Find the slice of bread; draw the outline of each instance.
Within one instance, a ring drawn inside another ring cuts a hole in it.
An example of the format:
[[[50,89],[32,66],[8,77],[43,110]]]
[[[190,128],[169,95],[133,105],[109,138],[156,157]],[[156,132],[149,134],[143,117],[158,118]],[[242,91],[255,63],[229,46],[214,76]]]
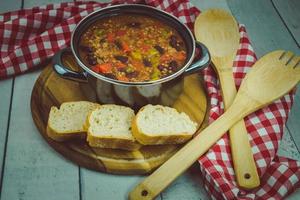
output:
[[[190,139],[193,135],[197,129],[197,123],[193,122],[184,112],[180,113],[175,109],[170,107],[166,107],[159,105],[147,105],[142,108],[138,112],[132,123],[132,132],[137,141],[145,145],[168,144],[176,144],[183,143]]]
[[[86,127],[88,127],[87,134],[87,140],[90,146],[94,147],[107,148],[120,149],[131,150],[135,150],[141,147],[141,144],[138,143],[132,135],[131,128],[132,119],[133,119],[135,115],[133,110],[131,108],[117,105],[107,104],[99,107],[92,111],[88,117],[86,124]]]
[[[86,138],[86,133],[83,127],[85,122],[86,118],[91,111],[100,106],[100,105],[95,103],[84,101],[78,101],[74,102],[66,102],[61,105],[59,109],[52,105],[49,115],[47,129],[47,133],[49,137],[57,141],[63,141],[71,139],[80,138]]]

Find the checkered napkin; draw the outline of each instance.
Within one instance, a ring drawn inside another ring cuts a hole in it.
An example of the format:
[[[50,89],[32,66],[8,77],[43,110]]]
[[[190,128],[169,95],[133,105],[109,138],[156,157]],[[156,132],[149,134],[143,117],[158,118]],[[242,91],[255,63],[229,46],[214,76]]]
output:
[[[110,3],[84,2],[79,2],[65,3],[50,5],[6,13],[0,15],[0,79],[23,73],[34,68],[39,64],[44,62],[50,58],[59,50],[69,46],[71,33],[77,23],[85,16],[93,11],[109,5],[125,3],[144,3],[166,11],[176,16],[190,28],[192,29],[195,17],[201,12],[186,0],[147,0],[143,1],[137,0],[117,0]],[[262,182],[261,187],[252,191],[244,191],[239,189],[236,184],[232,164],[229,142],[227,133],[212,147],[207,154],[199,158],[200,167],[199,176],[203,176],[206,190],[212,199],[282,199],[296,189],[300,184],[300,163],[293,160],[276,156],[276,154],[283,132],[283,128],[293,101],[294,94],[291,92],[267,107],[256,112],[245,118],[246,127],[249,133],[249,137],[255,159]],[[240,24],[240,47],[235,60],[233,71],[237,87],[240,85],[241,81],[247,72],[255,62],[256,58],[245,31],[245,27]],[[206,86],[210,100],[211,107],[209,120],[211,122],[218,118],[223,112],[223,105],[218,82],[217,77],[210,66],[203,71]]]

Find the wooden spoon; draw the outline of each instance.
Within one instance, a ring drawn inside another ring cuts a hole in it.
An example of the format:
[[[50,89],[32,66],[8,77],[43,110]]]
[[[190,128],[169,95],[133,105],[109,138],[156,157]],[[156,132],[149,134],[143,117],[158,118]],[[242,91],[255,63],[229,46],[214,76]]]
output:
[[[232,71],[233,64],[239,44],[240,37],[237,22],[231,14],[221,9],[210,9],[200,14],[195,21],[194,27],[196,39],[206,45],[209,49],[214,67],[218,74],[220,82],[225,109],[227,109],[232,103],[236,94],[236,89]],[[247,131],[245,125],[244,120],[241,120],[232,127],[229,131],[231,151],[236,178],[238,185],[243,188],[248,189],[252,189],[260,185],[260,181],[250,145]]]
[[[285,94],[297,85],[300,79],[300,57],[294,57],[292,53],[279,50],[269,53],[257,61],[244,79],[232,104],[219,118],[202,131],[167,161],[148,177],[134,188],[132,192],[129,193],[129,198],[141,200],[148,199],[152,199],[156,196],[189,167],[201,156],[216,142],[221,138],[226,131],[236,123],[251,113],[267,105]]]

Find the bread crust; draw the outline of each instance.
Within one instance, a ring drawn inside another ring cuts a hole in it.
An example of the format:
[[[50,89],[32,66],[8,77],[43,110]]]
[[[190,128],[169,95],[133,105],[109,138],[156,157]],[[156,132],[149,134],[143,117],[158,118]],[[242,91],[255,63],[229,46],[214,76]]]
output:
[[[51,127],[47,125],[46,131],[48,136],[52,139],[56,141],[58,141],[60,142],[69,140],[74,139],[85,139],[86,137],[86,132],[66,132],[62,134],[63,133],[58,133],[51,128]]]
[[[87,136],[87,140],[90,146],[93,147],[105,148],[118,149],[128,150],[131,151],[139,149],[142,145],[135,141],[127,138],[108,137],[104,137],[94,136],[88,132]]]

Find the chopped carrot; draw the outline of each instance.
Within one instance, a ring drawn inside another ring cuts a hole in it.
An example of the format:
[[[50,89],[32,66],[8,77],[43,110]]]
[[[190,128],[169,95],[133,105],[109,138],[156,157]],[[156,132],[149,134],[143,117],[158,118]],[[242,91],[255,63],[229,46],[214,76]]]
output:
[[[141,46],[143,47],[142,48],[144,52],[146,52],[152,47],[150,46],[145,44]]]
[[[130,51],[130,49],[129,45],[125,42],[123,40],[122,44],[122,48],[125,53]]]
[[[107,37],[107,41],[111,43],[112,42],[114,41],[115,37],[113,33],[108,33]]]
[[[98,69],[98,74],[99,72],[104,73],[111,73],[112,71],[112,67],[111,63],[105,63],[101,64],[98,64],[94,66],[94,68],[98,68],[97,71]]]
[[[177,53],[176,57],[179,61],[180,59],[181,61],[186,59],[186,53],[183,51],[181,51]]]
[[[131,61],[132,66],[137,70],[140,71],[144,70],[143,69],[143,63],[141,61],[134,59]]]

